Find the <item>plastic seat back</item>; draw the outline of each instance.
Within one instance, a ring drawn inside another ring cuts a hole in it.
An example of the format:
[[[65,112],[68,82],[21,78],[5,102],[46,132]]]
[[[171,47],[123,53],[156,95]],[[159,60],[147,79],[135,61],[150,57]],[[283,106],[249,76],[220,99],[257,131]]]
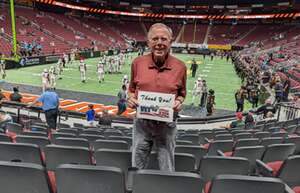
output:
[[[42,165],[41,153],[39,148],[37,145],[20,143],[13,143],[1,142],[0,145],[0,160],[3,161],[22,162],[33,163]]]
[[[42,166],[37,164],[26,163],[6,162],[0,161],[0,182],[1,192],[6,193],[51,193],[48,184],[45,171]]]
[[[140,170],[134,175],[133,182],[133,193],[182,193],[186,192],[193,193],[201,193],[204,184],[199,175],[193,173],[179,172],[165,172],[157,170]]]
[[[94,193],[125,193],[125,184],[124,175],[122,171],[118,168],[110,167],[99,166],[77,165],[64,164],[59,166],[56,172],[57,189],[59,193],[81,193],[85,192]]]
[[[285,193],[285,186],[283,182],[281,180],[273,178],[259,177],[248,176],[234,175],[220,175],[215,178],[212,183],[209,193]]]
[[[54,145],[50,144],[52,145],[47,145],[44,150],[45,151],[46,161],[46,165],[48,170],[55,171],[57,167],[61,164],[83,164],[87,165],[91,164],[91,160],[90,153],[88,149],[89,148],[77,147],[72,147],[66,146]]]

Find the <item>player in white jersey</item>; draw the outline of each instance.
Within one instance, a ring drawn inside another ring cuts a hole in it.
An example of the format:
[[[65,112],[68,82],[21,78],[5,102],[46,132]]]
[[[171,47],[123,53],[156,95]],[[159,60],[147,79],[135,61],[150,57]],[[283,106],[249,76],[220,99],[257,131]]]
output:
[[[122,69],[121,64],[122,66],[121,61],[121,56],[120,53],[117,57],[117,72],[120,73],[121,71],[121,67]]]
[[[103,58],[101,58],[97,66],[98,80],[100,84],[102,80],[103,81],[104,81],[104,77],[105,71],[104,66],[104,62]]]
[[[51,88],[55,89],[56,85],[56,77],[57,73],[56,75],[55,67],[53,66],[51,66],[49,70],[49,74],[50,86]]]
[[[128,90],[129,86],[129,80],[128,75],[124,75],[123,79],[122,80],[122,85],[125,85],[126,86],[126,90]]]
[[[196,97],[199,97],[200,99],[202,92],[201,94],[203,84],[202,81],[201,77],[198,77],[197,81],[195,81],[194,86],[192,93],[193,97],[192,98],[192,104],[194,104],[194,101]]]
[[[60,57],[56,65],[56,70],[58,77],[58,79],[62,79],[61,74],[62,76],[63,68],[63,59],[61,58]]]
[[[63,53],[64,67],[66,67],[69,62],[69,55],[65,53]]]
[[[72,50],[70,54],[70,64],[73,64],[75,61],[76,53],[75,55],[75,50]]]
[[[120,56],[116,55],[114,57],[114,72],[117,73],[119,72],[119,57]]]
[[[119,69],[121,72],[124,65],[125,67],[125,55],[121,52],[119,56],[120,62]]]
[[[46,88],[48,88],[50,84],[49,74],[48,69],[45,68],[42,74],[41,73],[42,79],[42,91],[45,92]]]
[[[108,64],[107,62],[108,66],[108,73],[111,73],[109,74],[113,73],[113,64],[114,66],[113,62],[114,64],[114,60],[110,55],[108,58]]]
[[[86,72],[87,70],[86,65],[83,59],[81,61],[80,59],[79,68],[81,79],[81,80],[84,84],[86,80]]]
[[[2,79],[5,79],[6,75],[6,70],[5,72],[6,64],[6,63],[3,57],[5,56],[3,55],[1,55],[0,60],[0,72]]]

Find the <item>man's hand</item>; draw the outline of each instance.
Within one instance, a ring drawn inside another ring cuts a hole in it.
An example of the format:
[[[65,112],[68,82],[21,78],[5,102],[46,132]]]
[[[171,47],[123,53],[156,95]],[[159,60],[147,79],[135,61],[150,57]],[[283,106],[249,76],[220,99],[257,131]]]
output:
[[[182,108],[182,104],[181,100],[176,99],[174,103],[174,107],[173,108],[175,112],[179,112]]]
[[[129,98],[127,102],[128,107],[131,108],[136,108],[138,106],[138,102],[137,99],[132,96],[130,97]]]
[[[32,101],[31,104],[30,102],[27,106],[27,108],[31,108],[33,105]]]

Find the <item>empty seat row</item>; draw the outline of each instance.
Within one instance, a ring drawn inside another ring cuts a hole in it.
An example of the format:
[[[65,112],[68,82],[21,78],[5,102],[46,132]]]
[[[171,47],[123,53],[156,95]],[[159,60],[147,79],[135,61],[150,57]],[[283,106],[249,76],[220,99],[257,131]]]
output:
[[[256,138],[261,139],[269,137],[282,137],[297,136],[299,135],[294,133],[292,134],[288,134],[290,133],[284,131],[272,132],[263,131],[255,132],[251,132],[241,131],[243,132],[238,132],[233,134],[224,132],[213,134],[215,133],[209,132],[205,132],[198,134],[186,134],[178,136],[177,139],[179,141],[189,141],[193,144],[195,145],[204,144],[210,141],[217,140],[232,140],[236,141],[242,139]]]
[[[56,187],[57,193],[80,193],[84,192],[95,193],[125,193],[126,189],[124,173],[119,168],[99,166],[75,165],[65,164],[60,166],[55,173],[56,181]],[[198,174],[182,172],[165,172],[149,170],[139,170],[133,176],[133,180],[132,193],[182,193],[186,192],[193,193],[202,193],[202,189],[205,188],[204,180]],[[51,193],[52,190],[49,186],[49,181],[47,176],[43,167],[39,165],[27,163],[4,162],[0,161],[0,181],[1,191],[8,193],[17,193],[15,192],[32,193],[40,192],[45,193]],[[284,182],[279,179],[273,178],[238,175],[223,175],[216,175],[211,184],[206,193],[292,193],[292,190],[286,186]]]

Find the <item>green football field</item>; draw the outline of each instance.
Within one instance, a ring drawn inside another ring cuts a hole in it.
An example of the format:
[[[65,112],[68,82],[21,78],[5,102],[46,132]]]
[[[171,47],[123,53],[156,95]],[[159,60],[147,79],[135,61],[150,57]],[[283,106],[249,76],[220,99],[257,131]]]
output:
[[[216,100],[216,108],[221,109],[235,110],[235,105],[234,92],[240,87],[241,81],[236,75],[233,66],[230,61],[228,63],[226,59],[216,58],[212,61],[208,57],[204,60],[202,56],[185,54],[176,54],[177,57],[184,61],[189,69],[191,64],[191,61],[194,57],[199,65],[197,72],[196,78],[192,78],[190,73],[188,71],[188,78],[187,85],[188,93],[184,104],[191,104],[192,96],[192,91],[194,83],[198,76],[202,76],[207,82],[208,87],[215,90]],[[65,68],[61,80],[57,80],[57,88],[62,89],[101,94],[116,95],[120,88],[122,79],[125,74],[130,75],[130,67],[131,59],[128,59],[125,66],[122,70],[122,74],[106,74],[104,83],[99,84],[97,79],[96,66],[98,62],[99,58],[94,58],[85,60],[87,67],[87,82],[83,84],[80,80],[80,74],[78,68],[78,63],[69,66]],[[48,68],[55,64],[49,64],[47,65],[43,65],[7,70],[7,75],[6,80],[7,82],[41,86],[41,74],[44,68]],[[200,100],[198,98],[194,103],[198,105]],[[246,109],[247,109],[251,106],[247,102]],[[69,99],[73,99],[71,95]],[[134,58],[137,55],[133,55]]]

